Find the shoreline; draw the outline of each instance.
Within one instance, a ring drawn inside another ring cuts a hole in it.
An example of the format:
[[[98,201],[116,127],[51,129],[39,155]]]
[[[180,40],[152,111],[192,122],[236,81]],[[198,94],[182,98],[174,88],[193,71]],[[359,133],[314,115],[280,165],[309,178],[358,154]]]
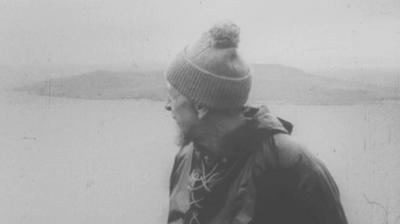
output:
[[[400,104],[400,99],[395,99],[373,100],[368,100],[356,102],[339,102],[325,103],[321,102],[316,103],[312,102],[294,102],[282,100],[278,100],[266,101],[249,99],[249,104],[252,105],[287,105],[310,106],[348,106],[371,105],[381,105]],[[126,101],[147,101],[160,103],[165,102],[161,100],[143,97],[139,97],[105,98],[74,97],[66,96],[51,96],[40,94],[30,93],[25,91],[10,89],[9,90],[5,90],[2,92],[11,94],[14,93],[18,95],[34,96],[48,98],[55,98],[75,100],[84,101],[107,101],[111,102]]]

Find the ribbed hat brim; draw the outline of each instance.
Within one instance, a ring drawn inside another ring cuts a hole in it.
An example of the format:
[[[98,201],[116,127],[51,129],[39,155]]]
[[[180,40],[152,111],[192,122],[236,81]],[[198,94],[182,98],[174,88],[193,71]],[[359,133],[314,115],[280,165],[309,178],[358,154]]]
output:
[[[182,51],[169,66],[166,71],[166,79],[171,85],[183,95],[187,97],[194,102],[208,107],[220,109],[231,108],[237,108],[243,106],[247,101],[251,86],[251,77],[250,72],[242,77],[234,78],[222,76],[205,71],[194,64],[186,57]]]

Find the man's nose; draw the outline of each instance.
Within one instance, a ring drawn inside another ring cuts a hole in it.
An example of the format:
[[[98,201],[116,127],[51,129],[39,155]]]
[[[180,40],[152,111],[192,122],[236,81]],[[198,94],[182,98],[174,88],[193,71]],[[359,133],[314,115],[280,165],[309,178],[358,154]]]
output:
[[[165,106],[165,108],[167,111],[171,111],[172,109],[170,102],[168,101]]]

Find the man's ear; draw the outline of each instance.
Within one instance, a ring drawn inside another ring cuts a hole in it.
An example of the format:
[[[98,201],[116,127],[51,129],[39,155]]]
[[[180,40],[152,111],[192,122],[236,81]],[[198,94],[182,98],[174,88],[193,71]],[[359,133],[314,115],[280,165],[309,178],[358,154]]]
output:
[[[209,112],[208,108],[200,105],[195,105],[195,107],[197,111],[198,118],[201,119]]]

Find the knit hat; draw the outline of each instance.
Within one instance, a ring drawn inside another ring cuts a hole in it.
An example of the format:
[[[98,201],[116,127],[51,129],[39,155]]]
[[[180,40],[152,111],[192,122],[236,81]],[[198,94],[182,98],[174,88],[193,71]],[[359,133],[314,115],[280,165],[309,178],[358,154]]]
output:
[[[204,33],[198,41],[193,44],[188,46],[181,52],[177,56],[170,64],[166,71],[166,78],[170,85],[193,102],[206,107],[217,109],[222,109],[237,108],[243,106],[247,101],[251,86],[251,76],[249,66],[242,60],[237,51],[240,30],[238,26],[230,22],[226,22],[214,26],[208,32]]]

